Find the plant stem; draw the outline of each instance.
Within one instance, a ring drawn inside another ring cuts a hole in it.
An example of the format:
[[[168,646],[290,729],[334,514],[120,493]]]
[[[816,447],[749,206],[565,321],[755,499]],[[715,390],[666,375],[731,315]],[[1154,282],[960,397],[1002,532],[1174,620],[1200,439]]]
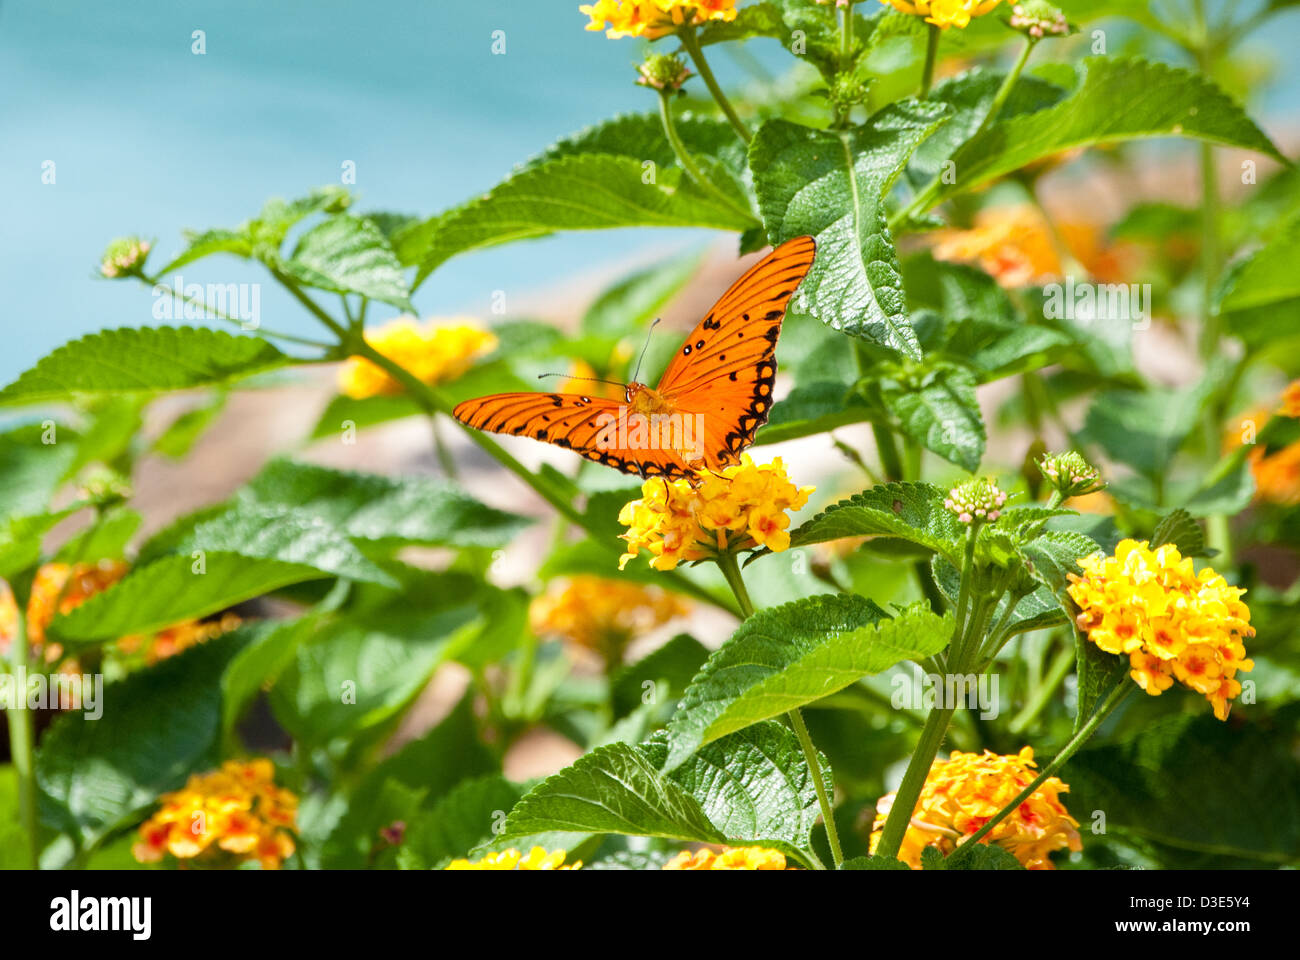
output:
[[[903,466],[892,433],[889,428],[881,424],[872,422],[872,430],[885,479],[891,481],[901,481],[904,476]]]
[[[444,439],[440,423],[437,414],[430,414],[430,420],[431,430],[433,437],[436,455],[444,476],[452,480],[457,479],[457,470],[455,461]]]
[[[1051,701],[1075,662],[1076,654],[1072,644],[1066,643],[1054,658],[1046,675],[1036,687],[1029,701],[1025,706],[1009,723],[1008,729],[1011,734],[1020,734],[1033,723]]]
[[[1010,72],[1005,77],[994,98],[989,110],[977,131],[975,136],[982,132],[998,118],[1004,105],[1024,68],[1037,42],[1033,37],[1027,37],[1026,42]]]
[[[7,712],[11,760],[17,779],[19,798],[19,820],[28,843],[29,861],[32,869],[39,869],[40,846],[36,783],[34,773],[34,732],[31,715],[27,707],[25,690],[15,689],[14,694],[18,700]],[[20,675],[25,676],[30,664],[30,654],[23,608],[16,604],[16,626],[11,640],[10,667],[16,687]]]
[[[753,213],[749,210],[741,207],[731,198],[726,195],[704,174],[678,134],[671,110],[671,94],[665,90],[659,91],[661,121],[667,138],[678,161],[693,181],[704,191],[729,208],[742,214],[749,219],[753,219]]]
[[[941,35],[941,29],[933,24],[927,24],[928,29],[926,50],[920,88],[920,97],[924,99],[929,95],[932,86],[939,42]]]
[[[817,752],[798,707],[786,713],[797,736],[814,780],[815,788],[835,866],[837,870],[843,858],[833,815],[833,810],[826,790]],[[745,619],[753,616],[754,608],[734,553],[726,551],[716,557],[716,563],[734,593]]]
[[[977,843],[1008,815],[1014,811],[1031,796],[1037,788],[1058,770],[1078,751],[1110,714],[1137,686],[1121,681],[1095,712],[1086,725],[1074,734],[1065,746],[1028,786],[976,832],[962,842],[962,849]]]
[[[843,854],[834,819],[832,805],[825,786],[823,772],[818,758],[818,754],[799,709],[796,708],[788,712],[787,716],[795,732],[814,780],[814,784],[835,869],[839,869],[843,861]]]
[[[679,36],[698,72],[718,105],[743,143],[749,145],[751,134],[732,106],[719,85],[705,58],[693,23],[687,23],[679,32]]]

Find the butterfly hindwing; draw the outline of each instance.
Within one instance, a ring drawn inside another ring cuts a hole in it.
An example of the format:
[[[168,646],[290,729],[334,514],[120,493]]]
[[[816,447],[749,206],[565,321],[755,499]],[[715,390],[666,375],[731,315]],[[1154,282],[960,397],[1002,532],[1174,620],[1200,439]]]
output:
[[[550,443],[626,473],[644,476],[665,476],[671,479],[688,476],[690,471],[683,457],[674,450],[648,449],[639,444],[628,445],[628,438],[636,436],[637,425],[628,423],[628,409],[625,403],[604,398],[574,394],[517,392],[492,395],[462,402],[453,411],[454,417],[469,426],[486,431],[526,437]]]
[[[656,391],[680,411],[705,416],[708,465],[722,466],[739,461],[740,452],[752,443],[758,428],[768,421],[776,371],[775,353],[782,322],[791,297],[810,268],[816,251],[813,238],[805,236],[787,241],[749,270],[717,301],[670,361]]]

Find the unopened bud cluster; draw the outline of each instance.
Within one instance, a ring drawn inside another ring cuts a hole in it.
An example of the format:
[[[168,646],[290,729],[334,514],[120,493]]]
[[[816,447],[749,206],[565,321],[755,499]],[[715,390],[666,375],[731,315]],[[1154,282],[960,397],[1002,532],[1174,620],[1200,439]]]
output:
[[[106,249],[101,260],[100,271],[103,276],[109,278],[118,278],[139,272],[151,248],[151,242],[133,236],[115,239]]]
[[[645,62],[637,67],[639,78],[636,82],[640,85],[671,93],[678,92],[691,73],[682,60],[676,55],[655,54],[648,57]]]
[[[1077,497],[1099,491],[1105,487],[1106,483],[1100,479],[1099,471],[1093,467],[1075,450],[1062,453],[1049,455],[1038,462],[1039,468],[1046,480],[1057,489],[1063,498]]]
[[[1008,497],[992,479],[974,479],[957,485],[949,493],[943,504],[949,510],[955,513],[961,522],[969,525],[979,521],[991,522],[997,520]]]
[[[1026,0],[1012,7],[1012,15],[1008,22],[1011,27],[1022,32],[1035,39],[1041,39],[1047,36],[1065,36],[1071,31],[1063,11],[1044,0]]]

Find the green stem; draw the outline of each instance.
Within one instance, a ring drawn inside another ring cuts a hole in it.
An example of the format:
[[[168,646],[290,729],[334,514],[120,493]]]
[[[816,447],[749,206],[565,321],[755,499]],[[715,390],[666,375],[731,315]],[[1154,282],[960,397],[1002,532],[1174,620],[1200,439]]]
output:
[[[161,286],[169,292],[173,298],[194,306],[205,312],[205,314],[238,326],[243,330],[265,337],[271,337],[298,344],[327,350],[332,349],[333,344],[280,332],[259,326],[251,330],[245,326],[245,322],[230,316],[209,305],[204,301],[182,292],[178,294],[174,288],[164,283],[160,279],[138,274],[139,280],[153,288]]]
[[[1121,681],[1082,728],[1074,734],[1065,746],[1028,786],[976,832],[962,842],[962,849],[977,843],[1004,819],[1024,802],[1050,777],[1054,774],[1078,751],[1110,714],[1136,687],[1132,684]]]
[[[796,708],[788,712],[787,716],[798,738],[807,763],[812,774],[819,805],[822,815],[835,869],[839,869],[844,859],[836,825],[834,821],[833,810],[826,788],[822,769],[818,758],[818,754],[799,709]]]
[[[835,866],[837,870],[843,858],[829,796],[826,791],[816,748],[811,739],[798,708],[788,711],[787,715],[799,741],[814,780],[815,788]],[[727,551],[717,555],[716,562],[733,592],[746,620],[754,614],[754,608],[734,553]]]
[[[889,428],[881,424],[872,422],[872,430],[885,479],[891,481],[901,481],[904,477],[903,465],[893,436]]]
[[[448,479],[455,480],[458,476],[455,460],[446,444],[437,415],[431,415],[430,420],[436,455],[442,472]]]
[[[1009,722],[1008,731],[1013,734],[1020,734],[1033,723],[1052,700],[1075,662],[1076,654],[1072,644],[1067,643],[1058,651],[1049,668],[1047,674],[1034,690],[1031,698],[1024,708]]]
[[[671,94],[665,90],[659,91],[661,121],[667,138],[678,161],[693,181],[702,189],[724,205],[752,220],[754,216],[750,210],[740,207],[735,201],[719,190],[713,182],[704,174],[678,134],[671,108]]]
[[[717,104],[743,143],[749,145],[751,134],[730,103],[715,78],[705,58],[697,36],[694,24],[688,23],[679,32],[679,36],[697,70]]]
[[[16,775],[19,795],[19,821],[28,844],[29,863],[32,869],[39,869],[40,846],[36,783],[34,773],[34,732],[31,714],[27,708],[25,690],[14,689],[16,701],[7,712],[11,761]],[[16,628],[11,640],[10,661],[15,687],[20,674],[24,676],[30,667],[30,654],[23,609],[16,604]]]
[[[933,82],[938,47],[941,34],[940,28],[933,24],[927,24],[928,29],[926,50],[919,95],[923,99],[929,95]]]
[[[1024,68],[1037,42],[1034,38],[1028,37],[1015,63],[996,93],[989,110],[977,131],[975,136],[982,132],[998,118],[1004,105]]]

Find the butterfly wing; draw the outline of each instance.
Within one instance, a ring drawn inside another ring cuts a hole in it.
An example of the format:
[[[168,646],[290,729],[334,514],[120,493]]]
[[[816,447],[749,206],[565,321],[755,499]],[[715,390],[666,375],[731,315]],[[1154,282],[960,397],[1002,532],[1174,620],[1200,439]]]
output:
[[[815,242],[811,236],[801,236],[780,245],[733,284],[696,327],[671,360],[656,391],[682,413],[704,415],[706,462],[714,468],[738,462],[741,452],[752,443],[759,427],[766,423],[770,411],[776,369],[775,352],[784,316],[791,297],[810,269],[815,255]]]
[[[528,437],[571,450],[589,459],[628,473],[643,476],[664,476],[673,479],[690,475],[686,462],[677,451],[650,447],[636,440],[638,425],[628,423],[628,408],[626,403],[599,397],[562,393],[517,392],[491,395],[462,402],[453,409],[453,417],[468,426],[485,431]]]

